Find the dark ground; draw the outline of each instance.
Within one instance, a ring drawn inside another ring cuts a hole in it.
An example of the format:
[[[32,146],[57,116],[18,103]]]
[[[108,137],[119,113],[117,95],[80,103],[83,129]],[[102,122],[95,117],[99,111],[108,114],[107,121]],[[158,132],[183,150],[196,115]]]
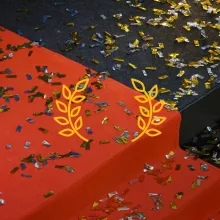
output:
[[[186,74],[181,78],[175,77],[181,69],[166,67],[164,59],[168,57],[168,53],[179,53],[179,57],[183,63],[187,63],[193,61],[197,61],[208,54],[207,50],[204,51],[199,47],[194,46],[193,40],[199,40],[200,46],[211,45],[215,41],[219,41],[218,30],[208,27],[205,28],[207,39],[202,38],[199,30],[191,27],[191,31],[187,32],[183,27],[189,21],[193,21],[197,19],[209,21],[215,24],[217,15],[212,15],[203,10],[200,4],[197,4],[192,1],[187,2],[190,6],[191,15],[186,17],[180,13],[178,19],[175,23],[176,28],[157,26],[157,27],[146,24],[139,26],[129,26],[130,32],[126,33],[119,28],[115,23],[129,24],[132,22],[127,19],[131,16],[144,16],[147,20],[156,16],[152,11],[153,8],[161,9],[167,11],[171,6],[167,3],[162,3],[151,1],[144,1],[142,5],[148,9],[145,12],[136,8],[129,7],[125,0],[118,2],[114,0],[66,0],[64,5],[54,6],[55,1],[49,0],[0,0],[0,25],[1,25],[15,32],[20,30],[24,36],[30,39],[42,38],[46,47],[67,57],[91,68],[98,71],[109,71],[112,78],[132,88],[130,80],[131,77],[142,80],[149,89],[155,84],[159,84],[159,88],[164,87],[170,89],[171,93],[161,94],[160,98],[173,100],[174,96],[172,92],[176,92],[185,78],[189,79],[194,74],[199,74],[205,77],[199,80],[199,84],[194,90],[200,95],[196,96],[185,96],[179,99],[179,109],[181,110],[197,100],[198,98],[206,95],[207,90],[203,84],[210,78],[207,71],[207,66],[195,69],[194,67],[183,68]],[[96,44],[91,39],[92,33],[101,33],[104,37],[104,31],[110,32],[113,35],[118,35],[125,34],[125,37],[117,39],[115,45],[119,46],[119,49],[106,58],[99,52],[105,48],[103,44],[98,47],[90,48],[90,44]],[[156,47],[160,43],[164,43],[165,48],[161,50],[163,52],[164,58],[155,57],[151,52],[151,48],[128,55],[127,53],[130,49],[128,45],[136,39],[140,39],[140,46],[145,42],[141,40],[138,33],[140,30],[154,38],[152,42]],[[64,46],[64,42],[69,36],[69,32],[79,32],[80,43],[85,43],[85,47],[81,49],[78,44],[75,49],[69,52],[60,52]],[[120,70],[112,71],[113,60],[116,56],[125,59]],[[52,17],[46,21],[42,30],[34,30],[35,27],[42,26],[42,15],[51,15]],[[191,43],[179,43],[175,42],[175,38],[182,36],[187,37]],[[144,76],[142,70],[147,66],[157,66],[157,71],[147,70],[148,76]],[[77,10],[78,14],[74,16],[65,10],[67,8]],[[219,77],[220,66],[212,69],[213,73]],[[119,20],[115,19],[112,14],[122,13],[123,17]],[[167,74],[170,77],[161,81],[156,77]],[[134,70],[127,65],[128,61],[134,64],[138,67]],[[22,12],[16,12],[16,9],[29,9],[30,13]],[[74,26],[67,26],[63,23],[74,21]],[[95,64],[90,60],[93,58],[97,59],[101,64]],[[86,58],[82,61],[77,57],[79,54]],[[96,27],[92,30],[88,30],[91,25]],[[100,17],[102,14],[106,16],[106,20]],[[218,84],[213,84],[211,88],[215,88]]]

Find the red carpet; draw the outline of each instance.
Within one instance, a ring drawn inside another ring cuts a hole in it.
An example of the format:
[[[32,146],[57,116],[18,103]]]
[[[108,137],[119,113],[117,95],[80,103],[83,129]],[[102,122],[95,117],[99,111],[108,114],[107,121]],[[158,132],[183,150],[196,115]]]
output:
[[[36,66],[48,66],[48,71],[66,74],[66,78],[53,78],[55,82],[60,82],[65,85],[76,84],[85,74],[85,67],[44,48],[34,47],[32,55],[28,56],[30,49],[21,49],[14,53],[13,58],[0,62],[0,72],[8,67],[17,78],[6,78],[6,74],[0,74],[1,87],[13,87],[15,91],[8,91],[7,95],[19,94],[20,100],[16,102],[12,97],[8,104],[1,97],[0,106],[6,105],[12,110],[8,112],[0,112],[1,125],[0,156],[1,193],[7,204],[0,206],[1,220],[48,219],[58,220],[77,219],[78,213],[82,214],[83,210],[106,193],[131,179],[142,169],[145,162],[152,164],[162,160],[165,154],[178,149],[178,140],[180,121],[180,114],[176,111],[169,112],[164,108],[160,115],[168,118],[159,128],[163,135],[155,137],[149,137],[145,135],[134,143],[129,140],[129,144],[118,144],[112,138],[116,136],[120,136],[121,132],[114,129],[115,125],[125,129],[132,135],[136,131],[140,132],[135,116],[139,114],[138,104],[134,97],[138,93],[111,79],[103,81],[104,88],[99,90],[92,86],[95,95],[101,96],[96,102],[107,101],[110,106],[106,107],[106,111],[95,113],[98,107],[92,103],[86,102],[82,104],[81,115],[83,119],[83,126],[79,131],[85,138],[94,140],[91,144],[91,149],[87,151],[80,147],[82,140],[75,135],[67,138],[57,134],[63,127],[56,123],[53,118],[64,114],[60,113],[53,102],[54,116],[45,115],[39,116],[32,116],[36,112],[44,112],[46,99],[36,97],[32,103],[28,103],[28,95],[23,92],[37,86],[37,92],[41,92],[50,97],[54,91],[61,92],[62,86],[53,86],[37,78],[41,74],[36,71]],[[171,219],[182,219],[173,215],[179,213],[181,217],[185,215],[185,209],[191,215],[192,211],[201,211],[200,206],[194,205],[201,202],[202,198],[210,211],[215,210],[216,206],[211,205],[206,199],[207,193],[203,193],[206,188],[212,187],[208,195],[214,197],[219,193],[217,189],[218,171],[214,168],[210,168],[210,178],[193,194],[189,196],[190,184],[196,176],[196,172],[193,176],[190,172],[184,172],[184,168],[175,174],[173,183],[163,189],[150,178],[144,184],[149,185],[142,191],[137,192],[141,195],[128,194],[128,199],[144,202],[147,192],[164,190],[164,202],[169,200],[172,195],[168,190],[177,191],[181,188],[189,190],[183,200],[178,203],[178,212],[174,212],[167,207],[157,212],[155,216]],[[15,174],[9,173],[12,169],[20,164],[22,159],[32,154],[40,154],[47,157],[53,152],[65,154],[71,151],[82,153],[80,158],[64,158],[53,160],[49,160],[47,165],[40,169],[35,168],[33,163],[27,164],[27,169],[23,171],[19,169]],[[0,32],[1,39],[0,46],[6,54],[12,52],[5,49],[7,44],[17,45],[29,41],[11,32]],[[55,169],[54,165],[68,165],[75,169],[75,173],[69,173],[64,170]],[[115,103],[119,101],[125,103],[128,109],[132,111],[133,115],[128,115],[124,112],[124,108]],[[52,190],[55,194],[49,198],[44,198],[43,195]],[[110,144],[99,144],[99,142],[106,139],[111,140]],[[86,109],[90,109],[92,116],[87,117],[84,113]],[[41,127],[49,130],[47,134],[37,130]],[[24,149],[25,141],[31,142],[29,149]],[[33,175],[30,179],[22,177],[23,173]],[[110,118],[107,124],[102,124],[102,120],[106,117]],[[36,122],[32,124],[27,122],[25,118],[31,118]],[[17,125],[22,125],[22,132],[16,132]],[[87,134],[86,127],[91,127],[93,134]],[[50,143],[51,147],[41,145],[44,140]],[[32,74],[32,80],[27,80],[26,74]],[[6,149],[6,144],[12,144],[11,149]],[[91,77],[89,85],[96,80]],[[189,186],[185,185],[186,177]],[[190,200],[194,201],[192,207]],[[178,184],[174,183],[177,178]],[[183,207],[179,208],[182,202]],[[134,188],[139,186],[134,184]],[[151,217],[148,211],[147,215]],[[63,98],[59,99],[64,102]]]
[[[172,169],[164,171],[159,177],[167,177],[171,176],[171,182],[165,181],[166,185],[162,185],[157,183],[154,177],[155,176],[144,174],[145,177],[144,182],[138,182],[132,185],[127,182],[120,184],[115,188],[111,189],[108,193],[116,191],[120,194],[122,192],[126,189],[130,190],[124,197],[126,202],[131,202],[131,205],[127,206],[131,209],[128,211],[120,211],[114,210],[114,212],[108,216],[108,220],[119,219],[132,212],[132,208],[139,206],[142,207],[137,211],[143,212],[148,218],[146,219],[167,220],[192,220],[196,219],[203,220],[208,220],[213,218],[216,220],[220,220],[220,209],[218,200],[220,195],[219,186],[220,177],[219,170],[209,165],[209,171],[200,171],[200,164],[204,161],[198,160],[193,160],[192,158],[184,159],[186,153],[180,149],[176,151],[176,159],[171,163]],[[163,194],[161,199],[165,205],[160,210],[154,211],[150,210],[155,207],[155,206],[152,200],[148,195],[148,193],[152,193]],[[105,216],[106,214],[102,211],[92,211],[92,204],[80,214],[82,215],[91,216]],[[208,176],[208,179],[202,180],[201,185],[192,190],[192,183],[196,181],[198,175]],[[183,192],[182,199],[178,199],[174,196],[179,192]],[[144,173],[140,171],[140,172],[134,175],[132,179],[138,178]],[[170,202],[174,202],[177,208],[176,210],[171,209]],[[195,171],[191,171],[187,166],[190,164],[194,165]],[[181,164],[180,170],[175,170],[176,164]],[[154,166],[156,168],[160,168],[161,164],[159,163]],[[108,194],[106,194],[99,198],[100,199],[106,198]],[[87,220],[92,220],[96,218],[87,217]],[[161,162],[166,160],[165,157]]]

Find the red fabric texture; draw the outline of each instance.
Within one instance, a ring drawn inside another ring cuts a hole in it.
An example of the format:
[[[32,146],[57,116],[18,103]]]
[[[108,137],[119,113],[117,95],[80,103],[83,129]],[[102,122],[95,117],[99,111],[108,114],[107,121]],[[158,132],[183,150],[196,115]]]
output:
[[[178,149],[178,139],[180,122],[181,118],[179,112],[169,112],[164,108],[159,116],[164,116],[168,119],[158,128],[163,134],[155,138],[144,136],[136,142],[123,145],[118,144],[111,139],[115,136],[120,136],[120,132],[112,127],[117,125],[129,131],[131,135],[136,131],[140,132],[137,126],[137,121],[134,116],[139,114],[138,103],[133,97],[138,93],[111,79],[104,81],[104,89],[100,90],[93,89],[95,94],[100,96],[99,101],[108,101],[110,105],[105,112],[95,113],[96,105],[89,103],[83,103],[81,112],[83,123],[80,133],[87,138],[95,140],[91,143],[91,150],[87,151],[79,146],[83,142],[76,135],[68,138],[57,135],[63,127],[57,124],[52,117],[43,115],[36,117],[32,116],[34,112],[44,111],[45,100],[37,97],[33,103],[28,103],[28,95],[23,93],[34,86],[38,86],[38,91],[45,93],[49,98],[53,91],[61,91],[61,86],[52,86],[38,79],[38,74],[34,66],[48,66],[49,71],[67,74],[66,78],[56,80],[68,86],[77,82],[85,73],[85,67],[79,64],[46,49],[34,47],[32,56],[28,57],[29,49],[22,49],[14,53],[14,58],[0,63],[0,71],[9,68],[17,75],[17,79],[7,79],[4,74],[0,76],[1,86],[7,86],[14,87],[15,91],[10,91],[10,94],[19,94],[20,101],[11,100],[9,104],[0,99],[0,107],[4,104],[11,108],[11,112],[0,113],[1,128],[0,151],[0,164],[1,188],[6,204],[0,207],[1,220],[27,220],[48,219],[59,220],[76,219],[79,212],[108,191],[133,177],[143,166],[144,162],[157,163],[167,152]],[[54,152],[63,154],[71,151],[80,152],[82,156],[78,158],[68,158],[51,161],[41,170],[34,168],[33,164],[28,165],[25,171],[18,170],[14,175],[10,173],[11,169],[20,164],[21,159],[31,154],[40,154],[47,156]],[[28,41],[8,30],[4,32],[0,32],[0,36],[3,40],[0,44],[4,51],[7,44],[17,45]],[[54,168],[55,165],[68,165],[74,167],[77,172],[70,173]],[[116,104],[117,100],[127,104],[127,108],[135,114],[127,115],[122,107]],[[54,191],[55,195],[47,199],[42,196],[50,190]],[[58,111],[54,102],[54,116],[66,116]],[[111,140],[110,144],[100,146],[99,141],[107,139]],[[44,134],[38,130],[39,126],[49,130],[49,134]],[[53,145],[48,148],[41,144],[44,139]],[[21,173],[31,174],[33,178],[29,179],[21,177]],[[89,108],[93,114],[89,117],[85,116],[84,111]],[[90,136],[86,132],[86,127],[91,127],[94,133]],[[27,116],[35,120],[35,124],[26,123]],[[31,141],[30,149],[24,149],[25,141]],[[105,116],[110,120],[105,126],[101,123]],[[25,78],[27,73],[31,74],[33,79],[29,81]],[[16,132],[17,125],[22,125],[22,132]],[[7,144],[13,144],[11,149],[3,148]],[[153,182],[148,184],[158,188],[157,184]],[[178,178],[183,178],[180,171]]]

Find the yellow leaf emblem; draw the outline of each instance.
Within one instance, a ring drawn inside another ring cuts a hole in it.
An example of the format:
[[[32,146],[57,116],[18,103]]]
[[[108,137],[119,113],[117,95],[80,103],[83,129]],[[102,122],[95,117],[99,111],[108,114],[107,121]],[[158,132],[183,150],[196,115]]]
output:
[[[158,94],[159,90],[158,92],[158,86],[156,85],[154,85],[149,92],[150,98],[152,100],[156,98]]]
[[[165,103],[164,100],[160,100],[160,101],[156,103],[153,107],[153,112],[156,113],[160,112],[163,108]]]
[[[153,137],[160,135],[162,132],[156,129],[151,128],[147,130],[146,133],[148,136]]]
[[[68,125],[69,123],[69,121],[64,117],[60,116],[58,117],[54,117],[54,119],[58,124],[63,125]]]
[[[144,130],[146,126],[146,122],[144,120],[140,115],[138,118],[138,127],[143,131]]]
[[[75,87],[75,91],[80,92],[84,91],[86,88],[89,82],[89,78],[88,78],[81,80],[77,83]],[[84,86],[81,86],[82,85]]]
[[[141,92],[145,92],[145,88],[144,84],[140,81],[136,79],[132,78],[131,81],[133,86],[136,91]]]
[[[82,95],[78,95],[74,97],[73,96],[72,102],[77,103],[79,103],[83,101],[86,97],[87,96]]]
[[[134,97],[139,103],[147,103],[148,101],[147,97],[144,95],[138,95]]]
[[[56,105],[59,111],[63,113],[67,113],[67,105],[64,103],[58,100],[56,100]]]
[[[145,117],[149,117],[150,115],[150,113],[148,109],[142,106],[139,106],[139,108],[141,115]]]
[[[65,85],[63,85],[62,88],[62,94],[65,99],[69,100],[71,96],[71,92],[69,88]]]
[[[83,123],[82,121],[82,117],[80,115],[76,120],[74,124],[75,129],[78,130],[82,127]]]
[[[68,137],[72,136],[74,133],[74,131],[72,129],[68,128],[66,129],[64,129],[59,132],[59,134],[63,136]]]
[[[166,119],[166,117],[160,116],[156,116],[156,118],[155,116],[151,122],[152,125],[157,125],[155,126],[162,124]]]
[[[82,106],[78,106],[74,108],[71,110],[71,117],[75,117],[80,113],[81,107]]]

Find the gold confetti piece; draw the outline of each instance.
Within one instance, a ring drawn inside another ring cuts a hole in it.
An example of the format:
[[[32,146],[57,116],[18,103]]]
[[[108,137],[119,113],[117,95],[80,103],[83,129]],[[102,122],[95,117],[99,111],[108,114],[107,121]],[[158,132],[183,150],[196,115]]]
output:
[[[170,175],[167,180],[167,182],[172,182],[172,178],[171,175]]]
[[[180,170],[181,166],[181,164],[176,164],[175,170],[178,170],[176,171]]]
[[[94,111],[97,113],[102,112],[106,110],[105,108],[100,108]]]
[[[107,124],[108,119],[109,121],[108,117],[106,117],[102,120],[102,124]]]
[[[128,62],[128,66],[132,68],[133,69],[137,69],[137,66],[133,65],[135,64],[129,63]]]
[[[196,182],[193,182],[191,186],[192,189],[195,189],[197,186]]]
[[[158,43],[158,45],[162,50],[164,48],[164,44],[162,43]]]
[[[132,47],[132,48],[136,48],[139,47],[139,40],[137,39],[133,42]]]
[[[185,25],[184,24],[183,28],[188,31],[192,30],[191,29],[189,26]]]
[[[199,45],[199,41],[198,40],[194,40],[194,45],[197,47],[201,46]]]
[[[159,76],[158,79],[162,80],[165,79],[166,79],[170,76],[166,75],[162,75],[164,76]]]
[[[187,38],[182,36],[183,37],[179,37],[175,39],[178,43],[186,42],[190,42],[189,41]]]
[[[106,144],[110,143],[110,140],[103,140],[98,143],[100,144]]]
[[[158,50],[156,49],[158,48],[151,48],[152,52],[152,55],[156,55]]]
[[[149,66],[144,68],[147,70],[156,70],[158,68],[154,67],[151,67]]]
[[[160,88],[159,91],[159,93],[163,94],[166,93],[170,92],[170,89],[164,88]]]
[[[178,76],[179,78],[183,76],[185,73],[185,71],[183,70],[179,70],[181,71],[177,74],[177,78]]]
[[[99,99],[100,97],[100,96],[93,94],[89,94],[86,96],[93,98]]]
[[[117,26],[121,28],[119,29],[126,31],[124,32],[129,32],[129,25],[125,24],[117,23]]]
[[[54,193],[53,191],[49,191],[49,192],[43,195],[46,199],[47,198],[55,194]]]
[[[120,131],[124,130],[118,126],[114,126],[115,129],[119,131]]]
[[[145,35],[143,31],[139,31],[140,38],[141,37],[143,37]]]
[[[170,53],[169,56],[173,58],[175,58],[179,56],[179,53]]]
[[[90,60],[95,64],[99,64],[100,62],[96,59],[95,60],[94,58]]]
[[[11,171],[11,173],[14,173],[18,171],[19,169],[19,167],[14,167]]]
[[[176,204],[173,202],[171,202],[170,205],[171,209],[172,209],[176,210],[177,208]]]
[[[138,6],[137,8],[143,11],[146,11],[146,8],[141,6]]]
[[[91,111],[89,110],[85,110],[86,117],[87,116],[91,116]]]
[[[98,203],[96,202],[94,202],[92,208],[92,209],[96,209],[98,207]]]
[[[152,11],[153,11],[155,15],[159,15],[166,14],[166,12],[162,10],[158,9],[154,9],[156,8],[152,9]]]
[[[175,196],[177,199],[181,199],[184,194],[183,192],[179,192],[178,193],[177,192]]]
[[[205,88],[208,89],[209,89],[211,88],[211,84],[209,82],[205,82],[207,83],[203,83],[205,84]]]
[[[149,36],[150,37],[146,37],[145,40],[146,41],[154,40],[153,39],[153,37]]]
[[[124,62],[124,59],[120,58],[115,58],[112,60],[119,62]]]

